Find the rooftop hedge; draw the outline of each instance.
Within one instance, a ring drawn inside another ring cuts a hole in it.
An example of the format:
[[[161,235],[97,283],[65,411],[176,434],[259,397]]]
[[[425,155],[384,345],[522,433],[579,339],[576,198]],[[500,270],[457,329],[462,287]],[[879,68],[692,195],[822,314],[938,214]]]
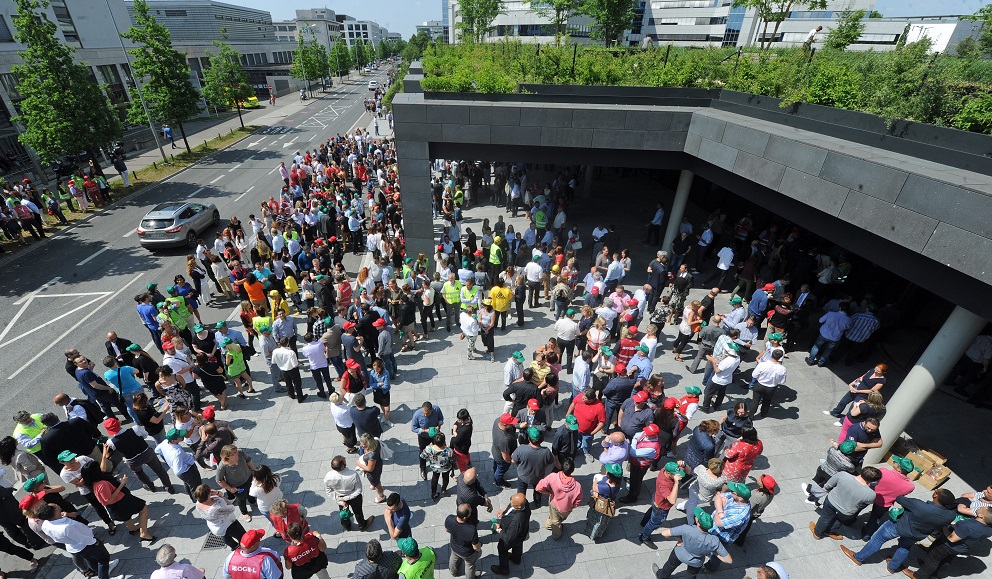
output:
[[[422,58],[424,77],[420,84],[425,91],[508,93],[517,91],[519,83],[667,87],[723,88],[784,99],[783,106],[803,102],[871,113],[891,119],[896,118],[992,134],[992,61],[931,53],[928,39],[884,52],[854,52],[827,49],[813,52],[800,48],[771,50],[661,46],[642,50],[615,50],[564,43],[541,45],[514,40],[483,44],[440,45],[427,48]]]

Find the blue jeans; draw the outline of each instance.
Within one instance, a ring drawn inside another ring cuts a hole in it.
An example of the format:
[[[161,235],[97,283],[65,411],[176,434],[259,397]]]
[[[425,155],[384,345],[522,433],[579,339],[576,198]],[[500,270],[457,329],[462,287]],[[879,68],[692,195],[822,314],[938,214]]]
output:
[[[643,528],[640,534],[641,542],[650,540],[651,533],[662,525],[666,521],[669,511],[663,510],[653,505],[642,519]]]
[[[705,369],[703,377],[701,384],[706,385],[710,379],[715,373],[713,366],[707,359],[705,362]]]
[[[580,431],[579,436],[579,446],[585,455],[592,455],[591,448],[592,440],[593,436],[590,434],[581,433]]]
[[[122,394],[126,408],[128,414],[134,422],[135,425],[140,425],[142,423],[140,418],[133,406],[134,402],[134,396],[144,391],[140,390],[132,393],[126,393]]]
[[[608,432],[612,423],[616,418],[621,405],[620,403],[613,402],[606,398],[605,403],[606,424],[603,432]]]
[[[505,483],[505,476],[510,467],[511,463],[505,462],[501,460],[494,460],[493,465],[495,483],[500,484]]]
[[[338,377],[342,377],[345,371],[345,367],[341,356],[328,357],[329,362],[333,365],[338,374]]]
[[[821,335],[819,335],[816,340],[810,352],[808,360],[815,363],[822,367],[825,366],[831,353],[836,346],[838,341],[829,340]]]
[[[521,493],[526,495],[527,488],[532,486],[522,480],[518,478],[516,488],[518,493]],[[533,496],[533,502],[540,506],[544,505],[542,500],[543,495],[536,490],[536,485],[534,485]]]
[[[896,529],[896,524],[890,520],[886,520],[872,536],[868,543],[854,555],[858,561],[863,563],[870,557],[880,550],[885,543],[893,539],[898,539],[896,551],[892,555],[887,567],[890,573],[896,573],[901,569],[915,540],[901,537]]]
[[[688,494],[688,498],[685,505],[685,512],[687,519],[687,524],[694,525],[696,520],[694,510],[698,505],[700,501],[698,493],[698,485],[694,483],[689,487]]]
[[[389,354],[379,354],[384,363],[385,367],[390,373],[390,377],[396,379],[398,372],[395,354],[391,353]]]

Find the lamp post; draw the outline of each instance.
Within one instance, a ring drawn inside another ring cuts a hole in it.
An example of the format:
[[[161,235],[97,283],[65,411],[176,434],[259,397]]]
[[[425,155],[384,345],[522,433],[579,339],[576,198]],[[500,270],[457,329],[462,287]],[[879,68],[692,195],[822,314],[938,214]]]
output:
[[[148,108],[143,96],[138,79],[134,74],[133,68],[118,27],[109,0],[105,0],[114,28],[118,35],[120,46],[124,55],[136,92],[144,110],[148,125],[164,163],[170,165],[157,131],[156,130]]]

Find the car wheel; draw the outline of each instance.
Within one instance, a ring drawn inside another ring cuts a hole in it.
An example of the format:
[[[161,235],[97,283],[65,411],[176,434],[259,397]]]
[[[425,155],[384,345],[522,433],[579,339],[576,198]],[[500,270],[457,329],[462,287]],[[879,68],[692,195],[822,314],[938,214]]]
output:
[[[212,225],[216,226],[220,224],[220,218],[218,210],[213,212],[212,221]]]
[[[197,243],[197,239],[195,231],[190,230],[186,236],[186,246],[191,249],[196,247]]]

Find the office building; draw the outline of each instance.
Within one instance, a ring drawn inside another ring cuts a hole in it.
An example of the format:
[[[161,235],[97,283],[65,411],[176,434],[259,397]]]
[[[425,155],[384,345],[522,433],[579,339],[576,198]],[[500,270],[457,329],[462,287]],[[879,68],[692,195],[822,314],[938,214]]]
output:
[[[354,43],[360,40],[367,41],[377,48],[382,41],[388,37],[389,31],[374,21],[364,20],[358,20],[350,16],[339,13],[336,17],[341,26],[342,35],[350,49]]]
[[[418,34],[422,32],[434,41],[444,43],[449,43],[449,30],[443,21],[433,20],[435,21],[426,21],[421,25],[416,25],[416,33]]]

